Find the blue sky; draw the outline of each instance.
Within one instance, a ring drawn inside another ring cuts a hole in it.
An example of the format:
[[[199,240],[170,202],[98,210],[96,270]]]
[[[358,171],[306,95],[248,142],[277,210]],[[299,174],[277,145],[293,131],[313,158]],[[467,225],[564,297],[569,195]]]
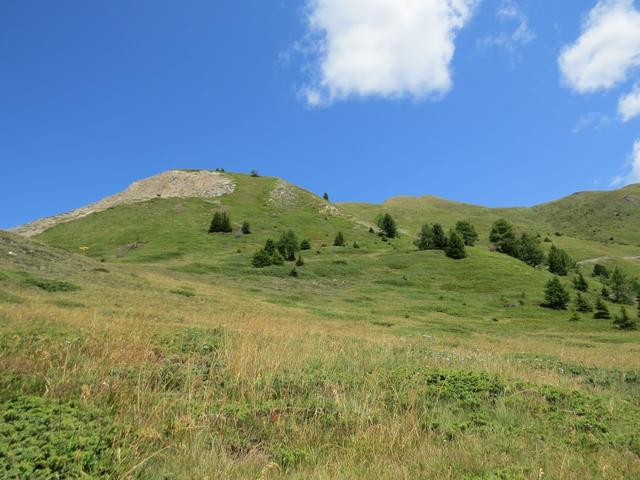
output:
[[[3,181],[0,191],[0,227],[6,227],[75,208],[121,190],[134,180],[174,168],[217,168],[244,173],[254,168],[264,174],[282,177],[320,194],[327,190],[333,200],[378,202],[395,195],[433,195],[490,206],[532,205],[581,190],[609,188],[640,180],[640,37],[640,4],[631,0],[576,0],[559,2],[526,0],[321,0],[307,1],[111,0],[107,2],[21,0],[0,2],[0,157]]]

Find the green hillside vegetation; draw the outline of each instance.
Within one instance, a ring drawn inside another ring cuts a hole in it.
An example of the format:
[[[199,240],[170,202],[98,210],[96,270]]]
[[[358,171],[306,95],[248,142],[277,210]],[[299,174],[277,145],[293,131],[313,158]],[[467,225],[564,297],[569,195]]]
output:
[[[637,330],[638,242],[632,242],[635,226],[602,243],[575,222],[560,228],[539,209],[489,209],[435,199],[396,198],[382,205],[337,204],[270,177],[229,174],[236,183],[236,192],[214,199],[158,199],[120,206],[51,228],[31,241],[9,234],[0,235],[0,401],[5,411],[17,411],[27,424],[39,424],[55,417],[88,430],[86,447],[78,446],[63,428],[59,433],[57,463],[29,454],[15,415],[4,418],[9,428],[0,429],[0,477],[22,478],[83,473],[98,478],[400,478],[534,479],[633,478],[640,476],[640,334]],[[496,221],[504,218],[513,225],[517,254],[503,254],[489,238]],[[569,255],[567,275],[554,276],[546,265],[552,246]],[[211,228],[215,213],[227,215],[231,228]],[[429,243],[441,229],[445,243]]]

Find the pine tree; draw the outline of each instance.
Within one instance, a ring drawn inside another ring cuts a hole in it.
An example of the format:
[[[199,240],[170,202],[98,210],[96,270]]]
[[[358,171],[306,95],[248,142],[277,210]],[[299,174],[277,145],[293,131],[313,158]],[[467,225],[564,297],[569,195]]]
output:
[[[513,227],[510,223],[503,219],[501,219],[495,222],[490,233],[489,239],[497,251],[511,256],[515,256],[517,252],[517,241]]]
[[[264,247],[265,252],[267,252],[270,256],[273,255],[276,249],[274,241],[271,239],[267,239],[267,240]]]
[[[299,255],[295,265],[298,267],[304,266],[304,262],[302,257],[303,256]]]
[[[251,234],[251,230],[249,222],[245,221],[244,221],[242,225],[242,233],[245,234]]]
[[[323,199],[328,202],[329,200],[329,196],[327,192],[326,191],[323,195]]]
[[[345,244],[345,238],[342,232],[338,232],[338,233],[335,238],[334,242],[334,246],[343,247]]]
[[[283,232],[276,246],[278,250],[285,260],[290,261],[295,261],[296,257],[296,253],[300,250],[300,246],[296,236],[292,230],[288,230],[287,232]]]
[[[309,250],[311,249],[311,245],[309,240],[307,239],[303,239],[300,244],[300,249],[303,250]]]
[[[434,249],[441,250],[445,250],[447,243],[447,238],[441,225],[436,223],[432,227],[432,232]]]
[[[609,289],[605,286],[603,286],[601,290],[601,294],[602,298],[607,299],[605,300],[610,300],[610,293]]]
[[[588,313],[593,312],[593,308],[591,304],[589,302],[582,294],[583,293],[578,292],[575,302],[576,310],[579,312],[584,313]]]
[[[289,276],[296,278],[299,276],[299,275],[295,266],[294,266],[290,272],[289,271]]]
[[[627,312],[625,308],[621,308],[620,314],[615,316],[613,322],[616,327],[621,330],[633,330],[637,329],[637,323],[631,319]]]
[[[589,288],[588,282],[586,280],[583,274],[581,272],[574,278],[573,283],[574,289],[575,289],[581,292],[587,292]]]
[[[284,259],[283,257],[278,250],[275,250],[271,258],[271,264],[280,266],[284,265]]]
[[[428,250],[435,249],[435,244],[433,234],[433,230],[430,224],[424,224],[421,229],[418,235],[418,238],[414,241],[414,245],[420,250]]]
[[[548,259],[549,271],[555,275],[564,276],[568,275],[569,271],[573,269],[574,263],[570,256],[563,250],[556,247],[552,245],[548,255]]]
[[[616,267],[610,279],[609,285],[611,289],[611,298],[613,302],[618,303],[628,303],[631,301],[629,283],[626,276],[619,267]]]
[[[397,226],[395,221],[391,215],[386,213],[381,217],[379,218],[377,223],[380,230],[382,234],[388,238],[395,238],[397,235]]]
[[[215,212],[209,229],[209,233],[228,233],[232,231],[231,223],[229,215],[227,212],[221,211],[223,212]]]
[[[544,262],[545,256],[538,239],[525,233],[523,233],[517,244],[516,257],[528,265],[535,267],[542,264]]]
[[[566,310],[568,302],[570,301],[570,294],[562,284],[557,276],[556,276],[547,283],[545,290],[545,307],[560,310]]]
[[[611,318],[609,310],[605,303],[601,300],[603,299],[598,298],[595,308],[594,319],[609,319]]]
[[[449,233],[450,234],[445,251],[447,257],[458,260],[466,258],[465,245],[464,241],[461,235],[454,230]]]
[[[260,177],[260,175],[258,171],[254,169],[252,169],[250,173],[250,176],[253,177]]]
[[[594,264],[593,275],[594,277],[598,277],[609,278],[609,272],[605,265],[597,264],[595,266]]]
[[[263,268],[272,265],[272,259],[268,252],[263,249],[255,253],[252,260],[252,265],[257,268]]]
[[[475,228],[470,222],[466,221],[458,221],[456,224],[455,229],[463,238],[464,242],[466,246],[474,246],[477,241],[479,236]]]
[[[352,247],[352,248],[356,249],[360,249],[360,248],[359,244],[355,241],[354,240]]]
[[[376,233],[375,232],[373,228],[374,227],[369,227],[369,228],[368,232],[372,234]]]

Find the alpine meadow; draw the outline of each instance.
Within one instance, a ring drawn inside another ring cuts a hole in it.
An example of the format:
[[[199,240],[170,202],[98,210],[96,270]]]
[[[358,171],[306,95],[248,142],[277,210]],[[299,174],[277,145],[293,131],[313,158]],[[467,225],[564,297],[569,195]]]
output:
[[[127,191],[77,211],[25,225],[0,237],[0,386],[3,421],[0,433],[0,471],[5,478],[453,478],[484,479],[559,478],[634,478],[640,476],[640,368],[638,323],[640,190],[637,185],[609,193],[582,193],[531,209],[490,209],[433,198],[394,198],[380,205],[329,202],[278,178],[204,171],[171,171],[133,184]]]

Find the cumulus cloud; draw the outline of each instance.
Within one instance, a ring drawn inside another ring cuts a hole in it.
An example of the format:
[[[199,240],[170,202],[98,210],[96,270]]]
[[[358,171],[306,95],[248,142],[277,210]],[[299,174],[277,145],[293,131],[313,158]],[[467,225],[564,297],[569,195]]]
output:
[[[515,27],[510,31],[501,33],[497,35],[482,38],[478,42],[478,46],[482,48],[495,47],[502,48],[512,55],[514,55],[518,49],[532,42],[536,38],[536,34],[530,29],[527,16],[522,13],[516,3],[512,0],[504,0],[498,8],[496,14],[499,20],[504,23],[515,23]]]
[[[635,67],[640,66],[640,12],[634,8],[634,0],[600,0],[588,15],[582,27],[582,33],[575,43],[566,47],[559,56],[559,66],[564,79],[570,87],[581,93],[586,93],[610,89],[626,80],[630,71]]]
[[[618,107],[618,111],[623,121],[626,122],[634,118],[640,114],[640,83],[635,85],[632,91],[628,94],[621,97],[619,101]]]
[[[611,183],[612,186],[620,186],[640,182],[640,140],[637,140],[634,144],[633,151],[628,162],[628,173],[614,178]]]
[[[308,7],[308,23],[316,51],[315,77],[301,90],[308,104],[314,106],[352,97],[376,96],[386,98],[405,98],[422,99],[446,94],[452,86],[451,62],[454,56],[456,34],[466,25],[473,13],[478,0],[310,0]]]

